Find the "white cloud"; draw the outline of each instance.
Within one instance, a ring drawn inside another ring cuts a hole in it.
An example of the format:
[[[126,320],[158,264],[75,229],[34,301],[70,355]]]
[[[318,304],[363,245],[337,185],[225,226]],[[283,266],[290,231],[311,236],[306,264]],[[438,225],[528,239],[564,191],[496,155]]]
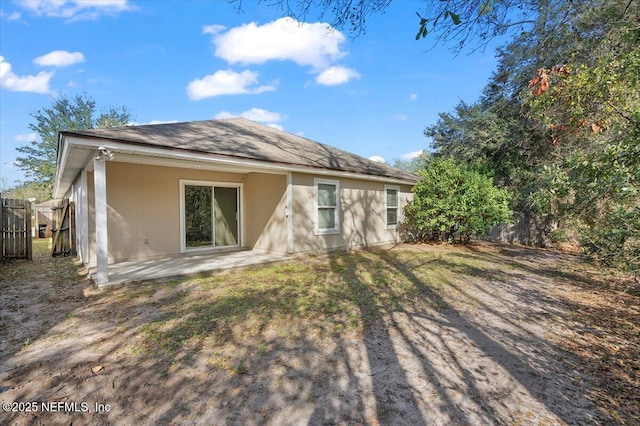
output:
[[[423,150],[418,150],[420,151],[415,151],[404,154],[400,156],[400,159],[405,160],[411,160],[418,157],[422,154]]]
[[[275,123],[270,123],[266,125],[273,128],[274,128],[281,131],[284,131],[284,127],[282,125]]]
[[[274,112],[259,108],[251,108],[251,109],[240,114],[245,118],[253,121],[264,122],[280,122],[284,117],[283,115],[277,112]]]
[[[41,72],[36,75],[31,75],[19,76],[12,72],[11,64],[5,61],[4,57],[0,56],[0,87],[12,91],[25,92],[40,93],[45,94],[50,92],[49,83],[54,74],[53,72]]]
[[[419,96],[415,93],[411,93],[413,94],[410,94],[409,99],[411,101],[415,101],[418,97]]]
[[[38,15],[49,17],[64,18],[71,20],[90,19],[97,19],[100,15],[107,14],[115,14],[125,11],[133,10],[135,8],[127,2],[129,0],[24,0],[18,4]]]
[[[37,140],[37,134],[35,133],[30,133],[28,134],[19,134],[15,135],[14,140],[20,142],[33,142]]]
[[[224,119],[237,118],[241,116],[239,115],[233,114],[227,111],[222,111],[218,113],[212,118],[217,119]]]
[[[84,62],[86,57],[80,52],[70,52],[62,50],[56,50],[34,59],[33,62],[38,65],[43,66],[66,67],[78,63]]]
[[[179,121],[175,120],[166,120],[168,121],[160,120],[152,120],[149,122],[144,124],[152,125],[161,124],[167,124],[176,123]]]
[[[194,80],[189,83],[186,90],[188,95],[191,100],[199,100],[215,96],[241,94],[259,94],[268,91],[276,90],[274,84],[258,86],[258,73],[248,70],[243,71],[238,73],[232,70],[220,70],[212,74],[199,79]]]
[[[9,21],[15,21],[20,19],[21,18],[21,14],[18,12],[14,12],[10,14],[6,14],[3,10],[0,9],[0,18],[3,18],[8,20]]]
[[[209,25],[203,26],[202,30],[203,34],[209,34],[216,35],[221,32],[225,30],[227,28],[223,25],[219,25],[215,24],[213,25]]]
[[[369,160],[380,163],[386,163],[385,159],[383,157],[379,156],[372,156],[368,158]]]
[[[221,26],[207,26],[205,31],[213,34],[213,42],[215,46],[215,55],[232,64],[238,63],[247,64],[261,64],[271,60],[292,61],[299,65],[312,67],[319,70],[325,68],[338,59],[346,55],[340,48],[341,44],[345,42],[345,36],[340,32],[323,23],[301,23],[289,17],[285,17],[259,26],[253,22],[233,28],[225,32],[221,32]]]
[[[175,120],[166,120],[168,121],[160,120],[151,120],[151,121],[143,123],[133,122],[129,122],[124,125],[127,126],[135,126],[148,125],[165,124],[176,123],[179,121]]]
[[[393,116],[393,119],[397,121],[405,121],[409,119],[409,117],[403,114],[397,114]]]
[[[313,74],[317,74],[316,83],[329,86],[343,84],[361,76],[355,69],[336,65],[334,63],[348,54],[341,48],[347,39],[343,34],[325,23],[302,23],[290,17],[286,17],[260,25],[254,22],[228,29],[222,25],[204,25],[201,30],[205,34],[211,34],[216,56],[224,60],[229,64],[259,65],[271,61],[291,61],[298,65],[310,68]]]
[[[350,80],[360,78],[360,74],[353,69],[340,66],[332,66],[321,72],[316,78],[316,82],[322,85],[331,86],[338,85],[346,83]]]
[[[287,117],[283,114],[259,108],[252,108],[239,114],[234,114],[227,111],[221,111],[213,117],[216,119],[225,119],[241,117],[250,120],[266,124],[266,125],[280,130],[284,130],[284,127],[278,123]]]

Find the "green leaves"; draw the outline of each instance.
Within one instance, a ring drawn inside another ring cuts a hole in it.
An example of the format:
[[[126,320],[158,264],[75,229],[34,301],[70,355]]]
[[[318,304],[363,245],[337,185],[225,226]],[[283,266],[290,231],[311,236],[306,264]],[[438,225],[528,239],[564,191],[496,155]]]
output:
[[[640,204],[640,32],[637,19],[640,14],[640,3],[626,0],[589,0],[580,7],[574,2],[561,1],[553,5],[522,1],[522,13],[504,13],[513,3],[485,0],[474,3],[474,12],[460,7],[460,2],[446,2],[443,10],[453,9],[460,13],[460,33],[471,22],[493,22],[497,14],[519,23],[522,33],[498,51],[499,64],[480,101],[470,105],[460,103],[452,113],[442,113],[437,124],[426,128],[425,135],[431,138],[435,156],[451,156],[462,164],[481,164],[491,170],[496,183],[513,191],[512,209],[542,224],[536,231],[547,235],[557,227],[579,237],[584,251],[602,264],[636,271],[640,269],[638,211]],[[454,28],[455,17],[443,12],[446,28]],[[543,241],[545,235],[536,235],[536,240]]]
[[[419,29],[417,34],[416,35],[415,39],[418,40],[427,36],[428,32],[426,26],[428,22],[428,20],[424,18],[417,12],[416,13],[419,18],[420,18]]]
[[[420,40],[422,38],[426,37],[428,33],[427,25],[429,21],[421,16],[417,11],[416,13],[420,20],[419,25],[419,29],[415,37],[416,40]],[[462,23],[460,16],[457,14],[448,10],[444,10],[444,19],[450,18],[454,25],[458,25]],[[434,26],[438,23],[439,17],[434,20]]]
[[[94,100],[84,93],[71,99],[64,96],[59,97],[48,107],[44,107],[31,115],[36,121],[28,125],[30,129],[38,135],[38,140],[31,142],[27,145],[16,148],[23,156],[16,159],[18,166],[25,171],[31,182],[47,188],[48,198],[52,196],[54,174],[55,176],[59,131],[123,126],[132,121],[132,115],[126,107],[112,108],[102,112],[96,118],[96,105]]]
[[[546,199],[557,206],[564,220],[570,220],[579,224],[579,233],[583,251],[603,265],[640,272],[640,125],[640,29],[632,16],[640,12],[640,6],[623,1],[612,1],[603,8],[589,8],[594,11],[577,17],[577,27],[591,28],[590,33],[599,35],[583,45],[582,49],[571,52],[563,50],[568,67],[550,69],[548,90],[529,93],[524,89],[521,93],[526,117],[541,131],[545,132],[547,143],[554,146],[546,160],[559,166],[541,180],[541,192],[545,191],[545,197],[538,194],[537,199]],[[629,14],[622,13],[621,5],[629,9]]]
[[[451,239],[457,234],[467,242],[471,236],[483,234],[494,224],[510,221],[511,215],[508,205],[510,196],[508,192],[494,187],[491,178],[467,167],[457,165],[453,159],[438,159],[430,161],[424,170],[418,173],[422,179],[415,185],[413,201],[405,207],[405,216],[409,226],[414,228],[428,239],[445,240]]]
[[[445,11],[444,18],[445,16],[445,20],[449,16],[454,24],[455,25],[459,25],[461,22],[460,16],[450,11]]]

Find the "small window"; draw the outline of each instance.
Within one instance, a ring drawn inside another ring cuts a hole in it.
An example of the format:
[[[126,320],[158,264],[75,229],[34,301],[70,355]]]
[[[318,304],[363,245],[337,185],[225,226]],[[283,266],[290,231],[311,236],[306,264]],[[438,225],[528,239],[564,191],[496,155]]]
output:
[[[339,220],[340,208],[339,185],[338,181],[315,179],[315,186],[316,222],[315,230],[317,234],[322,234],[339,233]]]
[[[396,187],[391,187],[385,186],[385,193],[386,197],[385,201],[386,215],[386,224],[387,228],[395,228],[398,223],[398,209],[399,205],[398,201],[399,195],[399,189]]]

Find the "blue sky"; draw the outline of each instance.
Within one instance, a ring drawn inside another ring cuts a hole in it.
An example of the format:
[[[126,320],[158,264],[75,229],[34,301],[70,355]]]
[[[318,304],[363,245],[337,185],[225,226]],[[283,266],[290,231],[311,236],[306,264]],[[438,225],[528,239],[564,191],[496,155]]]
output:
[[[399,158],[405,159],[430,145],[423,128],[436,122],[438,113],[451,110],[460,100],[472,102],[478,98],[496,64],[493,50],[455,56],[444,46],[429,50],[430,40],[415,41],[418,22],[415,12],[422,10],[423,1],[394,1],[385,13],[367,19],[367,33],[354,38],[347,32],[326,30],[330,17],[322,21],[317,13],[308,15],[306,25],[285,17],[279,8],[244,0],[240,11],[226,1],[34,0],[16,1],[0,0],[0,176],[9,187],[25,177],[15,166],[16,148],[37,137],[27,127],[33,120],[30,114],[51,104],[57,95],[73,96],[85,92],[95,99],[99,109],[125,105],[132,111],[137,124],[197,120],[241,116],[367,157],[379,157],[390,163]]]

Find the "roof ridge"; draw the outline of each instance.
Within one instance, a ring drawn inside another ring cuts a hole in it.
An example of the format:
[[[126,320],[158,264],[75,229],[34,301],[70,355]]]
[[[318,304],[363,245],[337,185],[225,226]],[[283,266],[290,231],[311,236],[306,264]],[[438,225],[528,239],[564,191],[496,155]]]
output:
[[[385,177],[410,181],[418,181],[418,175],[398,169],[386,163],[379,163],[349,151],[307,138],[242,117],[230,117],[228,118],[127,126],[105,129],[73,130],[60,132],[64,136],[95,137],[139,145],[207,153],[276,163],[302,166],[335,171],[344,171],[373,176]]]

